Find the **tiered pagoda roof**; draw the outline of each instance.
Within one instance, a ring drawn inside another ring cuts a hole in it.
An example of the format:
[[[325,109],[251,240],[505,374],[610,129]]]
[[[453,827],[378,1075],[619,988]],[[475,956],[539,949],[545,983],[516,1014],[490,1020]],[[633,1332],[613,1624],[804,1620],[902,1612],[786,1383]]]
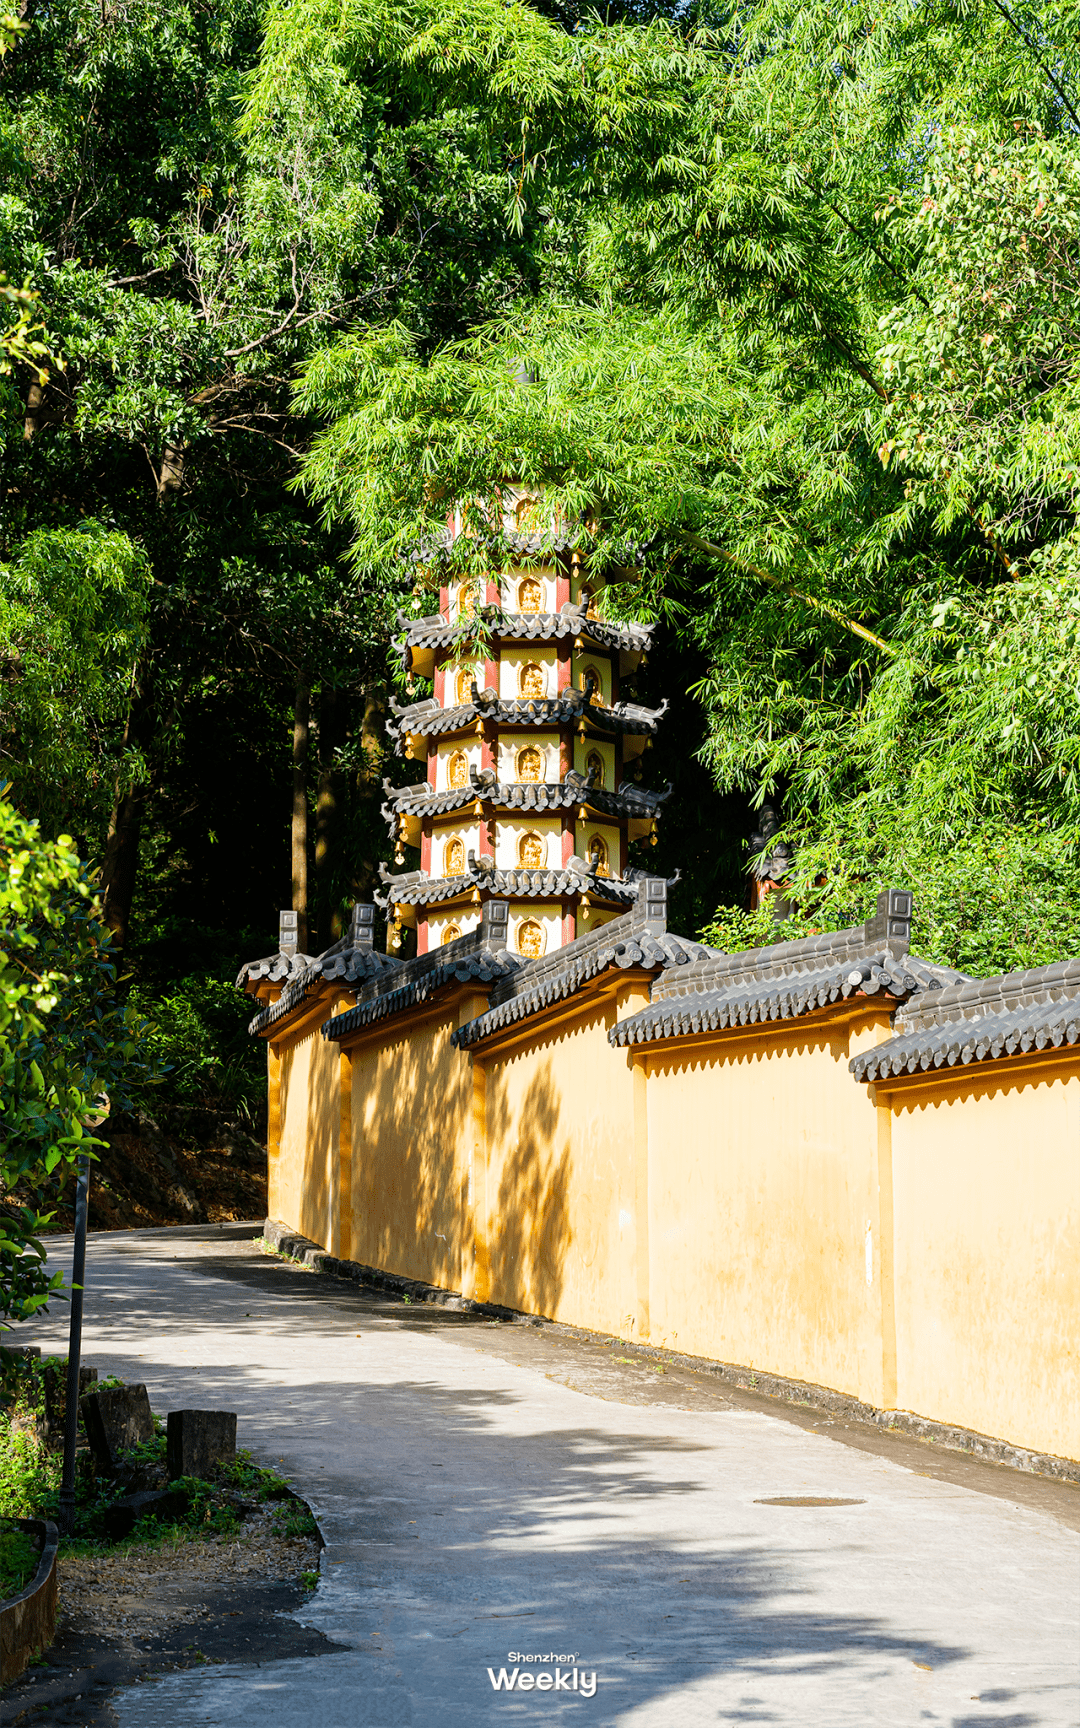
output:
[[[500,869],[470,852],[468,872],[447,878],[431,877],[421,870],[398,875],[389,874],[384,863],[379,866],[385,892],[373,895],[377,904],[386,909],[393,904],[430,906],[476,892],[516,899],[544,900],[583,895],[627,909],[636,902],[644,872],[629,869],[622,878],[603,876],[587,861],[575,855],[564,869]],[[668,881],[672,886],[680,879],[678,874]]]
[[[558,612],[515,613],[488,606],[479,608],[480,621],[507,642],[546,642],[570,639],[592,643],[601,649],[637,659],[651,649],[652,627],[634,622],[612,622],[589,615],[589,602],[576,605],[568,601]],[[405,671],[430,677],[436,654],[462,647],[462,625],[453,623],[440,613],[412,619],[399,611],[396,623],[406,633],[400,649]]]
[[[588,700],[584,693],[571,687],[556,698],[503,699],[493,690],[478,691],[474,702],[444,708],[433,697],[404,708],[391,698],[392,717],[385,725],[400,754],[414,751],[413,740],[475,729],[476,724],[488,721],[516,726],[548,729],[585,724],[592,735],[612,737],[619,734],[653,736],[667,711],[667,700],[655,711],[627,701],[608,707]]]
[[[598,816],[609,816],[647,825],[653,821],[672,791],[671,781],[663,791],[645,790],[633,782],[623,781],[613,793],[571,770],[563,781],[534,783],[500,782],[492,772],[471,770],[469,786],[436,790],[426,781],[405,787],[393,787],[387,779],[383,782],[386,800],[380,808],[393,836],[399,832],[402,818],[406,819],[406,843],[417,844],[414,833],[426,818],[469,809],[478,803],[506,812],[547,814],[584,808]]]

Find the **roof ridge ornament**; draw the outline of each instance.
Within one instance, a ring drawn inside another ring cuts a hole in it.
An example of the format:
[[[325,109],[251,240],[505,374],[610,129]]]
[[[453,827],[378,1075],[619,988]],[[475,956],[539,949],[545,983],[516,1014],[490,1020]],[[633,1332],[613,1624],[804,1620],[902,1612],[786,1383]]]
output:
[[[913,895],[911,891],[890,887],[877,896],[876,915],[864,924],[863,931],[867,945],[883,940],[891,947],[901,947],[905,952],[910,941],[913,906]]]

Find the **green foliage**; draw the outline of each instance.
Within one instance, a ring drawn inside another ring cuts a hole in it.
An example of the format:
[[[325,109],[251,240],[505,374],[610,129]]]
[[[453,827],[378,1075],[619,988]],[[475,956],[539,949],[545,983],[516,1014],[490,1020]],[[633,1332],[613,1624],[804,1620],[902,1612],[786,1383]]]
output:
[[[349,525],[362,571],[390,570],[429,545],[450,510],[461,509],[473,531],[453,552],[463,568],[500,567],[498,479],[509,475],[542,493],[541,526],[570,532],[600,567],[640,566],[643,580],[625,606],[691,634],[710,662],[697,690],[708,720],[703,755],[721,788],[780,800],[798,857],[794,887],[807,928],[858,922],[888,881],[918,889],[917,941],[936,958],[976,970],[1035,963],[1077,946],[1075,843],[1080,820],[1076,402],[1077,38],[1058,10],[1036,3],[1022,18],[983,0],[959,12],[888,5],[873,18],[823,5],[764,0],[721,29],[682,35],[664,23],[547,35],[520,8],[469,7],[469,44],[435,59],[438,31],[423,18],[409,52],[412,75],[434,79],[439,102],[518,103],[523,119],[522,186],[541,179],[552,212],[574,212],[574,248],[552,224],[537,297],[434,352],[406,329],[365,330],[327,344],[306,363],[296,401],[324,421],[304,468],[329,520]],[[531,51],[543,69],[531,91],[521,68]],[[341,26],[363,40],[360,7]]]
[[[186,976],[159,989],[149,982],[133,984],[128,998],[131,1011],[146,1017],[147,1031],[142,1046],[161,1074],[147,1107],[167,1106],[215,1108],[254,1124],[265,1099],[265,1055],[262,1046],[252,1041],[245,1031],[251,1008],[239,1001],[231,979],[203,972]]]
[[[131,1075],[150,1072],[139,1049],[143,1026],[135,1012],[116,998],[109,937],[100,922],[92,890],[69,836],[43,841],[37,824],[23,819],[6,798],[0,797],[0,1072],[0,1324],[29,1317],[61,1289],[62,1274],[49,1275],[38,1233],[47,1221],[32,1202],[43,1183],[101,1143],[87,1130],[104,1097],[123,1108]]]
[[[175,1540],[235,1535],[242,1523],[246,1506],[279,1502],[271,1520],[276,1533],[284,1537],[317,1535],[317,1528],[306,1506],[277,1472],[256,1464],[247,1450],[215,1471],[212,1480],[185,1477],[176,1484],[166,1484],[166,1434],[164,1424],[155,1416],[153,1438],[123,1455],[123,1473],[117,1478],[97,1476],[87,1449],[78,1453],[75,1538],[79,1546],[97,1546],[102,1540],[104,1511],[127,1491],[134,1476],[185,1489],[188,1506],[182,1518],[166,1523],[147,1516],[135,1529],[130,1541]],[[62,1468],[62,1434],[57,1430],[44,1440],[44,1369],[51,1368],[60,1379],[67,1365],[57,1358],[42,1362],[9,1353],[0,1412],[0,1517],[56,1517]],[[110,1375],[94,1385],[98,1391],[123,1384]]]
[[[1080,166],[1073,141],[1050,141],[1033,127],[999,140],[957,127],[941,138],[919,191],[893,200],[879,213],[883,229],[900,228],[919,260],[907,298],[881,318],[880,368],[890,396],[881,416],[882,463],[900,466],[908,493],[919,493],[936,510],[935,523],[944,530],[973,517],[993,532],[1005,569],[1078,573],[1075,520],[1080,493],[1080,448],[1076,364],[1080,333],[1077,310],[1080,281]]]
[[[10,1517],[42,1516],[41,1507],[58,1503],[62,1461],[42,1447],[33,1433],[11,1426],[7,1417],[0,1414],[0,1515]]]
[[[98,714],[77,679],[41,684],[49,744],[88,769],[57,776],[38,735],[36,755],[11,733],[20,803],[54,830],[74,831],[88,857],[105,853],[107,797],[115,788],[127,801],[103,866],[109,915],[138,971],[159,914],[198,927],[212,902],[214,923],[270,927],[287,896],[287,782],[294,696],[301,674],[311,683],[314,746],[331,761],[337,812],[317,873],[321,917],[369,888],[388,846],[381,819],[371,706],[385,703],[387,637],[411,579],[359,583],[342,562],[344,536],[321,528],[310,505],[288,491],[310,431],[289,402],[294,369],[334,333],[402,318],[430,344],[506,307],[532,287],[540,199],[516,235],[506,225],[507,162],[521,131],[508,106],[496,124],[481,104],[439,104],[407,68],[409,39],[389,12],[347,72],[304,72],[302,61],[325,19],[265,14],[258,0],[199,7],[182,0],[102,12],[91,0],[30,1],[0,89],[0,263],[13,283],[31,276],[47,309],[50,339],[67,360],[37,393],[19,368],[0,392],[0,561],[15,571],[42,535],[67,535],[61,549],[79,549],[79,524],[95,521],[152,574],[126,710]],[[336,731],[321,712],[323,696],[341,696]],[[291,34],[295,70],[276,57]],[[192,975],[190,957],[172,975]]]
[[[40,1556],[31,1537],[20,1529],[0,1530],[0,1600],[7,1600],[19,1593],[33,1578]]]
[[[26,537],[12,565],[0,564],[0,736],[4,761],[16,797],[29,796],[38,815],[54,825],[108,814],[117,784],[137,777],[140,765],[124,738],[137,658],[146,640],[149,575],[144,556],[126,536],[86,521],[74,529],[40,530]]]
[[[5,1351],[3,1397],[0,1403],[0,1518],[35,1517],[47,1515],[42,1508],[56,1504],[60,1487],[62,1459],[43,1445],[41,1423],[44,1410],[43,1364]]]
[[[796,916],[778,920],[771,902],[767,899],[753,911],[740,906],[721,906],[699,933],[700,940],[725,952],[733,953],[799,939],[802,935],[819,933],[817,929],[804,929],[802,920]]]
[[[1008,822],[985,823],[953,839],[913,833],[902,808],[867,829],[865,800],[846,807],[824,836],[810,833],[798,854],[787,889],[796,904],[790,917],[777,921],[768,902],[753,912],[725,905],[701,931],[702,940],[728,952],[781,943],[861,924],[874,915],[877,895],[883,885],[912,888],[914,894],[911,948],[923,958],[976,976],[1043,965],[1080,950],[1080,872],[1076,843],[1064,844],[1061,830],[1046,827],[1031,831]]]
[[[139,1521],[127,1542],[136,1543],[192,1540],[235,1536],[242,1527],[245,1505],[281,1502],[272,1519],[274,1532],[284,1538],[316,1535],[317,1527],[307,1508],[278,1473],[255,1464],[249,1452],[241,1451],[234,1462],[219,1468],[212,1480],[184,1478],[174,1485],[185,1489],[188,1507],[182,1517],[163,1520],[148,1516]],[[62,1469],[62,1445],[45,1446],[35,1422],[35,1392],[41,1377],[32,1375],[18,1397],[0,1412],[0,1517],[56,1517]],[[128,1491],[124,1480],[97,1476],[90,1467],[90,1454],[82,1451],[76,1476],[75,1547],[95,1549],[103,1546],[103,1514]],[[156,1417],[154,1438],[124,1455],[125,1469],[152,1473],[165,1483],[166,1435]]]
[[[46,364],[51,358],[44,336],[44,326],[37,317],[38,295],[28,283],[16,288],[0,271],[0,300],[10,320],[0,329],[0,378],[9,378],[17,366],[21,365],[33,370],[40,385],[44,384],[48,376]]]
[[[254,1240],[254,1246],[264,1254],[287,1262],[307,1272],[312,1272],[316,1269],[297,1256],[289,1254],[277,1248],[264,1238],[260,1237]],[[406,1296],[405,1301],[410,1300]]]
[[[506,561],[492,522],[502,476],[542,489],[538,528],[572,535],[600,568],[639,571],[613,608],[664,621],[702,661],[703,758],[723,795],[778,801],[799,854],[797,891],[806,919],[844,922],[885,882],[919,878],[922,941],[965,965],[1002,965],[1070,944],[1078,790],[1076,387],[1078,47],[1072,4],[831,7],[818,0],[758,0],[736,12],[631,5],[583,20],[570,8],[486,0],[302,0],[101,10],[91,0],[31,1],[0,91],[0,264],[11,282],[34,280],[67,363],[34,396],[28,350],[5,377],[0,596],[10,672],[0,689],[0,729],[23,807],[101,847],[106,793],[130,786],[148,870],[143,927],[167,920],[268,923],[284,897],[290,709],[299,674],[312,684],[321,765],[339,800],[318,889],[324,912],[370,881],[386,843],[377,827],[376,715],[397,604],[425,605],[449,509],[467,517],[451,559],[474,575]],[[183,955],[169,976],[141,974],[135,999],[158,1016],[176,1099],[247,1094],[217,999]],[[27,341],[44,342],[33,300],[11,288],[6,307]],[[999,879],[1022,911],[992,911]]]

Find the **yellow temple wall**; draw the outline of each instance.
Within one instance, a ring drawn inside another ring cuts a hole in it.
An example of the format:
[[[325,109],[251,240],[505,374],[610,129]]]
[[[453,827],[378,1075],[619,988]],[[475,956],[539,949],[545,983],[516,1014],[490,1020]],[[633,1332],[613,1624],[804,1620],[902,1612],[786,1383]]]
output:
[[[882,1104],[890,1119],[895,1248],[896,1406],[1057,1455],[1080,1457],[1080,1052],[1063,1062],[1041,1057],[1035,1064],[994,1064],[995,1073],[968,1068],[955,1081],[895,1090]]]
[[[850,1056],[879,1030],[888,1035],[888,1016],[880,1010],[872,1017],[807,1018],[737,1035],[695,1040],[677,1051],[660,1044],[642,1057],[648,1079],[650,1314],[652,1342],[836,1389],[877,1405],[883,1400],[877,1209],[877,1111],[847,1070]]]
[[[284,1220],[303,1235],[336,1253],[337,1231],[338,1136],[336,1129],[337,1093],[337,1052],[322,1039],[317,1026],[279,1051],[279,1134],[276,1155],[271,1141],[268,1151],[268,1204],[270,1216]]]
[[[351,1070],[351,1247],[347,1257],[366,1265],[457,1290],[472,1279],[472,1234],[469,1222],[468,1187],[472,1128],[470,1064],[450,1046],[450,1035],[459,1022],[456,1010],[414,1021],[391,1021],[346,1052]]]
[[[486,1126],[484,1184],[477,1209],[478,1283],[492,1302],[594,1329],[631,1335],[636,1304],[637,1236],[634,1202],[635,1138],[633,1077],[624,1057],[613,1052],[606,1036],[622,1006],[643,1007],[648,997],[638,986],[600,1000],[588,1000],[568,1017],[559,1014],[547,1028],[531,1026],[523,1044],[502,1054],[478,1055]]]
[[[758,1029],[624,1051],[607,1044],[608,1027],[646,1002],[642,983],[581,992],[472,1056],[451,1048],[452,1029],[483,1009],[480,994],[397,1018],[360,1036],[345,1053],[313,1032],[272,1054],[270,1215],[345,1258],[587,1328],[792,1378],[1073,1459],[1080,1458],[1080,1051],[1038,1063],[1001,1063],[874,1090],[853,1080],[849,1056],[891,1033],[883,1010],[831,1011]]]

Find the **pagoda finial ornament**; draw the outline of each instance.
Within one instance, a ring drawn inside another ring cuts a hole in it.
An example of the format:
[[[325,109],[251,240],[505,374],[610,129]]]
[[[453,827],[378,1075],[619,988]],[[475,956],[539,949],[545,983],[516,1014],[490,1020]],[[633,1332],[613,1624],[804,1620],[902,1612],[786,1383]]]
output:
[[[428,952],[478,927],[484,903],[492,896],[509,901],[509,947],[529,958],[552,952],[626,911],[637,897],[639,875],[630,865],[629,848],[652,837],[665,793],[645,792],[625,776],[628,763],[650,743],[663,713],[623,699],[622,688],[650,647],[649,627],[603,619],[603,584],[564,537],[545,538],[530,527],[538,518],[537,500],[520,487],[503,489],[502,543],[508,549],[504,569],[484,582],[473,575],[445,575],[436,616],[402,619],[404,668],[433,682],[434,696],[404,709],[393,703],[388,729],[398,751],[424,763],[425,779],[417,785],[388,789],[383,811],[395,840],[419,849],[419,870],[387,877],[380,900],[399,923],[416,925],[418,953]]]

